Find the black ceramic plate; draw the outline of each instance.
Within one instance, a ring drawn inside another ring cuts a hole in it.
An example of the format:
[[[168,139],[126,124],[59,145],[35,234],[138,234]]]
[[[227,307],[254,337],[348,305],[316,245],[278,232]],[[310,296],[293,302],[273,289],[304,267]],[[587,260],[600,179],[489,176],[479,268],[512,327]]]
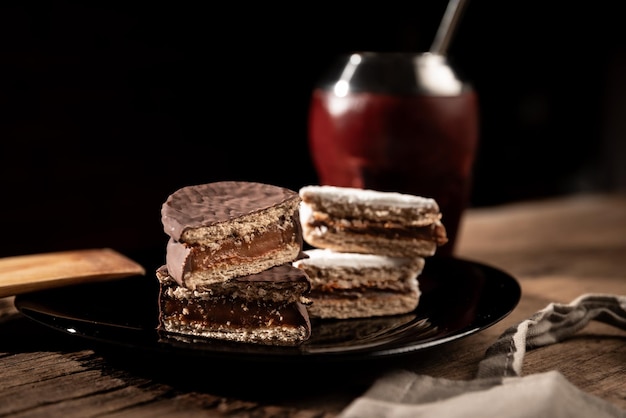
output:
[[[158,281],[150,274],[116,281],[80,285],[19,295],[15,299],[15,307],[29,318],[60,331],[100,342],[142,350],[165,352],[183,352],[185,356],[222,357],[261,360],[307,360],[359,359],[388,356],[417,351],[462,338],[482,330],[500,321],[514,309],[519,301],[521,292],[518,282],[508,274],[494,267],[456,258],[428,258],[419,280],[422,294],[418,308],[410,314],[377,318],[342,320],[321,320],[312,322],[312,337],[297,348],[225,342],[220,340],[177,338],[157,332],[158,314]]]

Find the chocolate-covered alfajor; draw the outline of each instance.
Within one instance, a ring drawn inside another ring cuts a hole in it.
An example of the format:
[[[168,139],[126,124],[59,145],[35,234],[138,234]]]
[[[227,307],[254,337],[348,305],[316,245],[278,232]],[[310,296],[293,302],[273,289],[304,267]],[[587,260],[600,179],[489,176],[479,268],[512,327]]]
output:
[[[297,192],[281,187],[262,183],[235,181],[223,181],[184,187],[171,194],[162,206],[161,217],[165,233],[170,236],[166,252],[166,263],[169,274],[181,286],[193,290],[236,277],[259,273],[272,267],[293,261],[302,255],[302,233],[299,216],[300,197]]]
[[[311,334],[311,326],[306,308],[309,301],[306,296],[310,289],[309,279],[303,271],[288,264],[283,264],[258,273],[208,285],[201,291],[193,291],[178,285],[164,265],[156,271],[160,286],[159,304],[160,318],[159,330],[171,333],[241,342],[275,345],[295,345],[309,338]]]

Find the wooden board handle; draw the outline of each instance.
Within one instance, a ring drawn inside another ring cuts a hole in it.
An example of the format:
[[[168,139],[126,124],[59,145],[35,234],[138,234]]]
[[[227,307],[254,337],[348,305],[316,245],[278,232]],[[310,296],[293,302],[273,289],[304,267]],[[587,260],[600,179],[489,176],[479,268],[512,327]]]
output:
[[[63,286],[88,282],[110,280],[137,275],[145,275],[145,268],[134,261],[110,248],[100,248],[98,249],[86,249],[16,256],[0,258],[0,297],[15,295],[28,292]]]

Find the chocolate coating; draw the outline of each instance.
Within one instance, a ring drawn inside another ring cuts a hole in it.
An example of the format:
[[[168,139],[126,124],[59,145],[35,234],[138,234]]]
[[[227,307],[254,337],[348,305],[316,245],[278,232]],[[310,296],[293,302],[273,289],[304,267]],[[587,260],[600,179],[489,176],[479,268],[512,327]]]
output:
[[[305,271],[290,264],[285,264],[276,266],[256,274],[238,277],[232,279],[233,283],[259,282],[280,283],[289,283],[302,282],[307,284],[307,288],[310,282],[308,276]],[[172,277],[166,266],[162,265],[157,270],[157,274],[163,276],[168,276]]]
[[[261,282],[278,283],[282,282],[287,283],[298,283],[296,282],[304,283],[308,289],[310,286],[310,282],[307,274],[301,269],[294,267],[290,264],[283,264],[266,270],[256,274],[252,274],[247,276],[237,277],[231,280],[239,283],[254,282]]]
[[[207,226],[229,221],[294,199],[300,199],[298,193],[287,188],[261,183],[237,181],[224,181],[183,187],[168,196],[161,209],[161,218],[165,233],[176,240],[180,240],[182,234],[185,229]]]

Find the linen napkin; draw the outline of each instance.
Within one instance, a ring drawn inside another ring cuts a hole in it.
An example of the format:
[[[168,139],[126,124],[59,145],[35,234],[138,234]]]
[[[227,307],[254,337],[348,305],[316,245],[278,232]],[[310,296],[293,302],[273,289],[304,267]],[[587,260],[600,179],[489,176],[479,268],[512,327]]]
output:
[[[494,416],[517,417],[626,417],[626,411],[609,402],[580,390],[557,371],[522,376],[523,359],[527,350],[560,342],[580,330],[592,320],[600,321],[626,330],[626,296],[599,294],[584,294],[568,304],[552,303],[522,322],[505,330],[488,350],[481,361],[475,378],[467,381],[436,378],[403,370],[395,370],[379,378],[368,391],[355,400],[342,411],[339,418],[427,417],[489,417]]]

